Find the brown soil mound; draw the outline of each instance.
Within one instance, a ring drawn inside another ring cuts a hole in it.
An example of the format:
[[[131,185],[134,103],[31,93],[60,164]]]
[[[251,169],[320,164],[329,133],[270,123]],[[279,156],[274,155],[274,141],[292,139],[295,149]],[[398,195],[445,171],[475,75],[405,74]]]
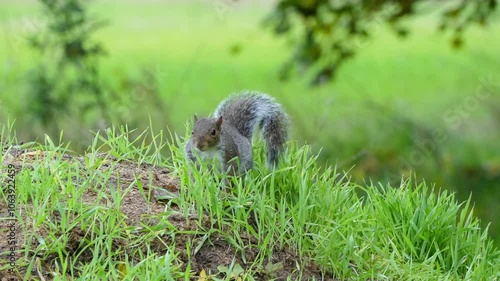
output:
[[[104,191],[109,192],[109,186],[119,187],[125,195],[119,209],[126,217],[126,224],[130,226],[137,226],[137,236],[146,231],[141,231],[144,225],[156,226],[158,222],[155,216],[164,213],[166,207],[165,198],[178,195],[180,188],[179,180],[173,177],[168,169],[147,164],[139,164],[133,161],[119,160],[108,154],[95,155],[104,160],[98,169],[102,170],[113,169],[113,176],[104,186],[88,188],[84,191],[81,199],[83,203],[91,205],[101,204],[105,206],[106,202],[98,202],[96,188],[100,188]],[[253,238],[242,235],[245,245],[250,245],[243,254],[237,252],[230,242],[225,239],[220,235],[214,234],[203,242],[202,247],[196,250],[191,248],[191,253],[186,253],[186,241],[201,240],[196,234],[180,234],[173,237],[159,236],[148,244],[149,249],[153,250],[159,255],[163,255],[167,252],[165,245],[175,244],[176,251],[185,268],[189,261],[192,272],[218,273],[221,266],[229,267],[233,264],[239,264],[244,269],[254,261],[259,253],[258,247],[251,247],[257,243]],[[273,268],[272,278],[266,271],[252,277],[258,280],[285,280],[289,275],[294,279],[298,278],[296,264],[301,261],[292,249],[275,249],[266,264]],[[18,147],[3,149],[4,161],[1,166],[13,165],[18,173],[26,169],[32,169],[30,164],[48,155],[42,151],[31,151],[23,150]],[[93,258],[90,249],[81,249],[88,234],[77,225],[70,232],[70,239],[65,248],[67,254],[75,257],[83,264],[90,262]],[[195,232],[201,228],[206,229],[210,228],[210,219],[205,215],[200,226],[198,214],[187,217],[173,214],[167,218],[170,224],[181,233]],[[15,264],[18,272],[13,275],[5,270],[9,263],[6,255],[10,248],[6,239],[0,239],[0,270],[0,280],[21,280],[29,269],[28,264]],[[30,256],[28,260],[34,258],[35,263],[31,269],[32,279],[47,280],[52,280],[51,272],[55,271],[52,257],[43,259]],[[38,241],[25,242],[24,230],[34,229],[30,222],[26,220],[26,214],[21,212],[21,220],[16,222],[15,234],[18,252],[26,248],[37,249]],[[10,231],[8,225],[15,220],[4,219],[9,217],[7,204],[6,200],[0,200],[0,237],[7,237]],[[313,276],[317,280],[325,280],[317,267],[312,264],[307,264],[300,280],[311,280]],[[127,240],[117,237],[113,242],[113,247],[117,249],[126,249],[141,247],[142,252],[147,253],[146,245],[129,245]],[[84,168],[84,157],[65,154],[61,158],[72,163],[80,162]],[[144,190],[149,191],[149,202],[137,187],[138,182],[142,185]],[[45,237],[49,234],[42,227],[35,230],[41,237]],[[58,214],[54,210],[51,220],[58,220]],[[29,209],[33,206],[23,206],[23,210]],[[25,259],[18,254],[17,260]],[[210,280],[197,278],[194,280]],[[173,210],[179,207],[173,206]]]

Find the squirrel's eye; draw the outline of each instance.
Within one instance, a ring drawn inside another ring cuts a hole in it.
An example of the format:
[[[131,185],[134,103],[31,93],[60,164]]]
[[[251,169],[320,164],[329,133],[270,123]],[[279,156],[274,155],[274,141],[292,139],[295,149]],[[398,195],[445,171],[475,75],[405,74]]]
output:
[[[216,131],[214,128],[211,132],[211,135],[214,136],[216,135]]]
[[[193,132],[192,130],[191,135],[194,135],[194,131]]]

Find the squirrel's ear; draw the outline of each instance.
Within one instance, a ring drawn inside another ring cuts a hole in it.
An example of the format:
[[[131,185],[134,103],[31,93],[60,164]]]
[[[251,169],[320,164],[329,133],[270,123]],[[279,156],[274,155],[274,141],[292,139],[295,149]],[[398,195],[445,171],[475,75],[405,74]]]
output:
[[[223,117],[221,116],[217,119],[216,123],[217,129],[219,129],[220,131],[221,127],[223,121]]]
[[[198,121],[198,118],[196,114],[194,114],[193,118],[195,123],[196,122]]]

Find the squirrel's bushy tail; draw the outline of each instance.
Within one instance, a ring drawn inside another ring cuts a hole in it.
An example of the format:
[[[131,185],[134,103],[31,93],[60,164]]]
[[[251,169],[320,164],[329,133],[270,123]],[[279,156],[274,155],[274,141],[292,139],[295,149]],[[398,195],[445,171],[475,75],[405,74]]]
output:
[[[257,92],[243,92],[231,96],[222,102],[217,108],[214,113],[214,117],[223,117],[224,122],[228,122],[238,130],[240,134],[244,136],[251,141],[253,134],[259,126],[266,144],[267,152],[267,159],[270,166],[275,166],[278,162],[280,153],[283,151],[288,135],[289,118],[279,103],[278,103],[269,95]]]
[[[280,153],[283,151],[285,143],[287,139],[288,129],[288,116],[282,111],[273,111],[268,116],[264,117],[260,124],[263,137],[266,143],[267,151],[267,159],[270,166],[277,165],[279,158]]]

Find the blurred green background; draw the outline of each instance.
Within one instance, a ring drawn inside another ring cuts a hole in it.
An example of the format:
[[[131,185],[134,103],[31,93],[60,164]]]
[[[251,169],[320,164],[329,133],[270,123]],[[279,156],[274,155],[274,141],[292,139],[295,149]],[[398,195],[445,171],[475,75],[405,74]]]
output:
[[[185,136],[187,123],[194,113],[207,116],[222,99],[230,93],[248,89],[270,93],[282,103],[292,118],[292,138],[300,143],[312,145],[324,164],[336,164],[339,170],[349,171],[352,180],[360,183],[378,181],[398,186],[400,180],[413,174],[419,179],[456,192],[462,201],[472,196],[476,212],[485,226],[491,222],[490,233],[500,245],[500,156],[500,15],[496,11],[485,28],[471,26],[464,34],[465,44],[460,50],[450,49],[449,38],[437,31],[439,16],[437,12],[426,12],[405,22],[412,32],[405,38],[398,38],[386,25],[379,23],[372,27],[372,38],[359,45],[356,55],[338,69],[334,80],[319,87],[310,87],[308,71],[283,82],[278,79],[280,69],[290,56],[294,42],[291,36],[276,37],[270,28],[263,27],[262,20],[272,12],[274,3],[265,1],[134,1],[91,1],[88,6],[88,15],[108,21],[106,25],[90,34],[89,42],[100,42],[106,54],[93,60],[106,109],[81,110],[86,103],[85,98],[76,94],[65,99],[70,108],[56,114],[55,120],[44,124],[33,108],[43,111],[44,105],[34,99],[34,93],[42,87],[33,69],[42,62],[50,66],[52,58],[30,46],[29,39],[45,32],[47,19],[38,0],[3,0],[0,12],[0,62],[2,69],[0,80],[0,122],[14,121],[19,141],[42,140],[46,133],[57,139],[62,129],[64,142],[71,141],[71,149],[81,152],[93,137],[90,131],[102,130],[112,125],[126,124],[141,131],[151,124],[156,131],[167,129],[181,136]],[[62,85],[75,73],[58,79]]]

